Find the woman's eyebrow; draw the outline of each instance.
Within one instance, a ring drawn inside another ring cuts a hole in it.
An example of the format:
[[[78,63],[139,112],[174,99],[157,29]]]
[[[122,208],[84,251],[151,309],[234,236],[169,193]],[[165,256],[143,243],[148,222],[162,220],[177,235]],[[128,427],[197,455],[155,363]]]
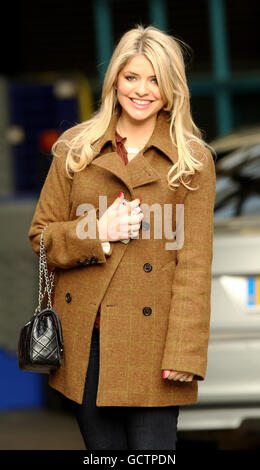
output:
[[[139,76],[137,73],[130,71],[125,71],[125,73],[131,73],[131,74]],[[156,75],[152,75],[149,77],[147,78],[151,78],[155,77],[156,79]]]

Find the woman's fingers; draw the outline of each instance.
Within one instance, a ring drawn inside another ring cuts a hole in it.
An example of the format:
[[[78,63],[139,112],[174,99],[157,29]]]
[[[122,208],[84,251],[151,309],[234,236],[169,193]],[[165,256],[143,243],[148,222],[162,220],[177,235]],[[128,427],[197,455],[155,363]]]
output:
[[[164,371],[168,373],[167,377],[169,380],[190,382],[193,380],[194,374],[187,372],[183,371],[179,371],[167,370],[169,371]]]
[[[134,199],[136,200],[131,201],[128,203],[122,205],[118,207],[118,213],[121,214],[131,214],[132,211],[138,207],[139,207],[140,201],[139,199]]]
[[[102,216],[99,222],[99,235],[102,240],[115,241],[125,239],[138,237],[141,222],[144,216],[144,215],[141,211],[137,214],[132,214],[132,211],[138,207],[139,207],[140,202],[139,198],[124,205],[120,205],[121,203],[120,198],[117,198],[111,206],[107,210]]]
[[[168,377],[169,379],[174,380],[180,380],[185,373],[170,372],[170,373]]]
[[[140,223],[136,224],[134,224],[130,225],[129,230],[131,232],[135,231],[139,231],[140,227]]]
[[[123,230],[130,230],[130,231],[134,229],[135,230],[139,230],[141,222],[144,216],[144,214],[142,213],[140,213],[136,215],[125,215],[120,218],[120,225]]]

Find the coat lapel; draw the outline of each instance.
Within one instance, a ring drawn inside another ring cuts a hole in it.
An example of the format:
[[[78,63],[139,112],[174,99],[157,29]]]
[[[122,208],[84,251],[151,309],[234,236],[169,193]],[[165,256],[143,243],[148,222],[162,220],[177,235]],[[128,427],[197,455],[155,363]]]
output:
[[[149,183],[152,183],[162,178],[155,169],[149,164],[148,160],[145,156],[145,151],[152,147],[155,147],[165,154],[173,164],[177,162],[177,151],[176,147],[172,145],[169,133],[169,122],[167,121],[168,115],[165,111],[161,110],[158,114],[156,123],[153,134],[142,150],[126,165],[124,163],[116,150],[115,130],[120,113],[120,109],[117,107],[112,117],[109,125],[105,133],[94,146],[99,153],[93,160],[92,164],[102,168],[112,173],[125,184],[134,198],[133,189]],[[113,151],[102,154],[102,150],[109,141],[112,145]]]
[[[132,189],[130,177],[130,174],[127,172],[126,167],[118,154],[115,150],[114,152],[105,153],[100,156],[96,157],[92,162],[92,164],[108,171],[114,174],[118,178],[126,185],[132,195]]]

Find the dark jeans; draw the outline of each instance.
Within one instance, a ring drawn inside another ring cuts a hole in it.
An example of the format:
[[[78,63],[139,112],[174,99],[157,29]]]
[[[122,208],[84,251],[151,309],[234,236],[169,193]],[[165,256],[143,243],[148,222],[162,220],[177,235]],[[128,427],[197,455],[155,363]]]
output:
[[[99,329],[93,328],[91,348],[85,386],[83,401],[81,405],[75,403],[75,413],[87,450],[118,450],[122,449],[129,450],[176,450],[177,432],[177,426],[179,411],[179,406],[154,407],[96,407],[96,396],[98,384],[99,366]]]

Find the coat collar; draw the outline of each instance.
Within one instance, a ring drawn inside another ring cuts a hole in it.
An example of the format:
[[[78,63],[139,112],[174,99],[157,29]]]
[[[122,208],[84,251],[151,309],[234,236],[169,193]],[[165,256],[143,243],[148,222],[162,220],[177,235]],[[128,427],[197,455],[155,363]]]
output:
[[[177,148],[173,145],[171,141],[169,132],[170,128],[169,115],[166,111],[160,110],[158,114],[155,127],[153,132],[149,140],[143,149],[143,154],[149,147],[155,147],[165,154],[170,160],[174,165],[177,161]],[[116,142],[115,133],[117,125],[118,120],[120,115],[120,110],[118,106],[117,106],[112,117],[109,125],[106,131],[102,137],[98,141],[94,146],[96,150],[100,153],[102,149],[108,142],[112,143],[113,150],[116,151]]]
[[[124,163],[121,158],[117,153],[115,132],[118,119],[120,115],[120,109],[117,107],[110,121],[110,123],[104,135],[95,143],[94,148],[98,153],[91,162],[91,164],[106,170],[112,173],[126,185],[133,199],[135,198],[133,189],[149,183],[156,182],[161,179],[161,175],[156,171],[154,167],[150,165],[147,158],[145,158],[144,152],[151,147],[155,147],[165,154],[170,160],[172,164],[177,163],[177,148],[172,144],[169,133],[169,121],[167,121],[168,115],[165,111],[160,110],[157,116],[156,124],[152,135],[141,152],[126,165]],[[102,153],[102,149],[108,142],[112,142],[112,152],[108,152]]]

